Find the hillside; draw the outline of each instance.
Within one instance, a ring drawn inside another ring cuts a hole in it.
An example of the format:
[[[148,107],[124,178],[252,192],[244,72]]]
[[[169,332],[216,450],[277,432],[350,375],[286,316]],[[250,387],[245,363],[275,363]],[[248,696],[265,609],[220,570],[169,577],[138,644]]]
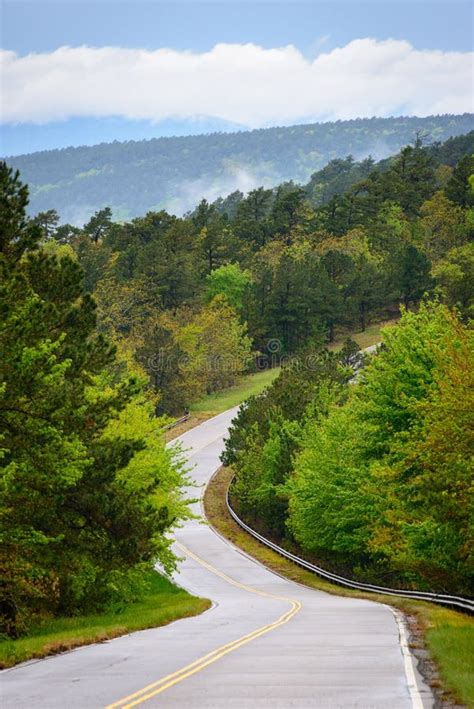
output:
[[[395,153],[403,146],[413,141],[417,133],[422,134],[426,142],[443,141],[450,137],[466,133],[474,128],[474,114],[424,117],[375,118],[265,129],[250,131],[136,141],[105,143],[96,146],[47,151],[8,158],[8,163],[21,171],[22,179],[29,184],[31,198],[29,210],[32,214],[52,208],[59,212],[63,220],[78,224],[84,223],[94,211],[106,205],[112,206],[115,219],[125,220],[162,207],[179,214],[193,207],[204,196],[211,200],[238,189],[245,192],[258,185],[271,186],[290,179],[305,183],[314,172],[324,167],[329,161],[351,155],[358,161],[370,155],[379,160]]]

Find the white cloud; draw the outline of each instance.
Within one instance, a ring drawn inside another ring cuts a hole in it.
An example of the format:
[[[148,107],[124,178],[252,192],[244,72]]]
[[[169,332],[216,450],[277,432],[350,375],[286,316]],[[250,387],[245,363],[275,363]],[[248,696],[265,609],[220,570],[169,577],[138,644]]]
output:
[[[62,47],[50,53],[19,56],[9,51],[1,51],[3,122],[44,122],[78,116],[120,116],[131,119],[187,118],[202,115],[253,127],[304,120],[326,120],[404,114],[460,113],[472,111],[472,53],[415,50],[407,41],[392,40],[380,41],[368,38],[355,40],[343,47],[321,54],[311,61],[293,46],[269,49],[251,44],[218,44],[212,50],[202,53],[164,49],[153,51],[119,48]]]

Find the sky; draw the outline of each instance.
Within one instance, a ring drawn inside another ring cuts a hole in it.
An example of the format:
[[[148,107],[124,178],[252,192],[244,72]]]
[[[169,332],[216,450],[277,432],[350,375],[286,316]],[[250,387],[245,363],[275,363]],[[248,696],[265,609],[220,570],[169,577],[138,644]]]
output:
[[[472,111],[473,5],[463,0],[373,0],[243,1],[223,0],[219,2],[140,0],[118,2],[114,0],[27,0],[3,0],[1,8],[1,154],[9,155],[61,147],[111,141],[283,125],[369,116],[418,115]]]

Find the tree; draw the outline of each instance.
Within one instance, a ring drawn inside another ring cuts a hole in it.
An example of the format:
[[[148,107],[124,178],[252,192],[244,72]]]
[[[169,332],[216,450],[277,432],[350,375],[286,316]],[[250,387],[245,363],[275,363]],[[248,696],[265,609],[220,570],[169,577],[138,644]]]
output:
[[[234,219],[236,212],[244,198],[244,194],[240,190],[236,190],[224,198],[220,197],[212,204],[220,214],[226,214],[229,219]]]
[[[451,177],[444,188],[445,195],[450,201],[462,207],[470,207],[474,206],[474,194],[469,181],[474,172],[474,155],[470,154],[464,156],[459,162],[454,169]]]
[[[474,244],[467,244],[463,246],[455,248],[448,252],[444,259],[440,260],[433,269],[432,274],[435,281],[439,286],[443,300],[451,307],[456,306],[466,319],[473,315],[474,303]]]
[[[462,329],[452,317],[446,333],[445,350],[437,357],[433,388],[429,397],[417,406],[419,422],[409,434],[400,463],[394,466],[403,491],[400,500],[400,518],[404,522],[393,530],[394,538],[391,547],[392,562],[399,568],[407,569],[426,579],[431,587],[452,588],[458,593],[470,593],[474,582],[473,561],[474,552],[473,489],[472,478],[474,442],[474,353],[472,333]]]
[[[61,225],[56,228],[53,234],[53,238],[61,244],[70,244],[74,238],[79,236],[81,233],[80,229],[70,224],[66,223]]]
[[[333,336],[335,324],[341,316],[342,304],[342,297],[336,284],[332,281],[319,257],[307,244],[267,250],[267,256],[271,259],[265,296],[265,313],[266,339],[278,339],[281,344],[281,354],[293,353],[307,341],[315,338],[319,340],[322,331],[326,331],[330,340]]]
[[[207,199],[202,199],[192,215],[192,221],[197,231],[201,231],[202,229],[206,228],[215,216],[217,211],[215,206],[208,203]]]
[[[209,302],[218,295],[222,295],[233,309],[238,313],[242,313],[245,295],[252,281],[251,275],[248,270],[242,270],[238,264],[226,264],[212,271],[206,278],[207,290],[206,297]]]
[[[112,224],[112,212],[109,206],[103,209],[96,211],[87,224],[84,225],[84,231],[89,235],[93,242],[97,243],[98,241],[106,236]]]
[[[143,331],[138,332],[133,338],[136,344],[135,357],[149,377],[150,386],[158,397],[157,408],[158,413],[172,415],[181,414],[193,399],[197,398],[205,392],[205,383],[193,375],[189,376],[190,365],[189,358],[178,336],[179,325],[169,313],[159,313],[147,321],[146,337],[143,336]]]
[[[321,415],[326,412],[329,401],[337,399],[341,394],[341,386],[347,378],[345,372],[339,365],[338,357],[327,351],[307,350],[287,363],[269,388],[261,394],[245,402],[232,423],[222,459],[225,465],[232,465],[236,480],[232,488],[232,499],[245,519],[266,533],[284,536],[287,513],[287,494],[284,487],[293,468],[293,459],[301,444],[304,422],[309,413],[314,416]]]
[[[107,269],[109,263],[112,255],[109,247],[101,241],[92,241],[86,233],[82,232],[74,238],[72,244],[84,273],[84,288],[86,292],[91,293],[95,290],[99,281]]]
[[[269,421],[268,432],[264,439],[257,424],[244,432],[244,447],[237,457],[234,468],[238,473],[232,488],[232,498],[238,506],[239,513],[251,524],[264,532],[281,538],[286,534],[285,523],[287,512],[287,500],[283,490],[292,462],[292,457],[297,449],[300,441],[300,426],[298,422],[287,420],[276,410]]]
[[[431,265],[427,257],[414,245],[409,244],[402,248],[398,256],[398,261],[395,265],[395,271],[394,275],[396,287],[398,287],[401,298],[406,308],[412,303],[419,301],[426,292],[428,292],[432,285],[432,280],[430,274]]]
[[[384,554],[395,569],[409,580],[415,575],[419,583],[427,583],[429,588],[467,594],[472,584],[472,509],[469,501],[472,496],[472,396],[473,386],[472,335],[444,305],[423,303],[418,313],[404,313],[400,326],[384,331],[385,347],[367,370],[365,384],[358,393],[357,416],[372,426],[372,433],[366,436],[364,458],[373,457],[370,485],[382,492],[380,515],[374,524],[371,545],[375,552]]]
[[[241,324],[238,317],[223,295],[218,295],[195,317],[194,324],[198,329],[203,358],[200,364],[206,374],[207,383],[206,388],[208,393],[220,390],[233,385],[238,377],[248,368],[252,360],[251,341],[247,334],[246,325]]]
[[[105,334],[115,342],[121,339],[126,338],[133,342],[138,334],[140,340],[144,338],[147,328],[147,321],[152,322],[154,316],[161,305],[160,293],[158,289],[148,277],[138,277],[123,283],[114,277],[113,266],[114,256],[98,282],[94,292],[94,297],[97,304],[97,319],[98,329]]]
[[[118,376],[113,348],[95,329],[95,305],[91,297],[83,292],[81,268],[70,256],[50,255],[40,248],[41,230],[24,217],[28,196],[18,177],[4,163],[0,163],[0,309],[3,317],[0,326],[0,439],[1,461],[0,496],[1,558],[0,609],[2,617],[2,631],[14,637],[26,628],[31,617],[40,614],[70,614],[93,611],[129,594],[144,570],[152,568],[158,560],[170,571],[174,558],[165,532],[189,513],[179,494],[184,478],[181,464],[166,450],[159,434],[160,426],[135,377]]]
[[[232,248],[232,235],[229,229],[223,226],[221,220],[216,219],[200,231],[198,237],[197,244],[204,266],[203,270],[208,275],[214,270],[224,263],[231,254]]]
[[[241,201],[237,208],[233,222],[234,232],[238,238],[259,248],[265,245],[269,236],[269,227],[268,218],[272,201],[272,190],[264,189],[263,186],[249,192],[246,198]]]
[[[391,168],[381,176],[387,191],[387,197],[397,202],[409,216],[416,216],[423,202],[431,196],[436,186],[436,178],[434,166],[434,160],[430,153],[423,149],[421,139],[418,135],[414,145],[403,148]]]
[[[331,568],[350,574],[356,566],[359,579],[371,558],[369,546],[371,535],[371,524],[377,514],[378,506],[375,497],[364,484],[368,475],[368,466],[363,457],[363,442],[368,432],[367,424],[358,418],[350,407],[339,407],[332,405],[326,418],[308,419],[302,438],[302,449],[294,461],[294,473],[288,481],[289,511],[288,526],[294,537],[304,550],[314,553],[320,562],[330,563]]]
[[[289,237],[293,228],[295,227],[298,221],[298,216],[306,197],[305,191],[300,187],[296,187],[291,183],[280,185],[277,190],[274,199],[270,215],[270,226],[272,235]]]
[[[198,233],[197,243],[197,247],[203,262],[203,269],[206,274],[210,274],[215,269],[219,267],[232,253],[235,244],[226,213],[220,214],[217,210],[214,205],[210,205],[204,198],[198,206],[192,216],[192,221]]]
[[[43,238],[46,240],[51,238],[54,234],[57,228],[60,219],[59,215],[56,210],[52,209],[47,211],[39,213],[32,219],[33,223],[39,226],[42,232]]]
[[[417,313],[404,312],[399,325],[383,330],[384,346],[363,371],[358,384],[352,387],[349,397],[341,406],[340,401],[329,405],[326,416],[308,416],[286,490],[289,497],[289,528],[304,549],[316,554],[317,558],[359,578],[367,578],[382,583],[385,577],[395,583],[454,593],[468,593],[472,583],[472,474],[473,388],[472,335],[446,307],[436,303],[423,303]]]
[[[149,375],[152,386],[159,395],[158,412],[173,414],[180,413],[192,402],[206,394],[231,386],[248,366],[251,360],[251,342],[237,315],[222,296],[217,296],[198,313],[188,309],[178,310],[174,315],[169,312],[160,313],[147,321],[146,336],[138,335],[137,360]]]
[[[450,249],[464,244],[468,237],[468,227],[466,223],[466,213],[462,208],[449,200],[444,193],[440,191],[434,194],[432,198],[424,203],[420,210],[422,217],[421,223],[423,234],[423,239],[426,252],[434,263],[447,253]]]
[[[135,272],[144,276],[160,293],[162,308],[175,310],[186,303],[191,303],[197,294],[200,265],[198,258],[196,239],[190,221],[174,219],[158,232],[151,232],[147,237],[147,243],[136,256]],[[142,224],[136,219],[134,227],[142,238]]]
[[[311,201],[316,206],[327,203],[334,196],[348,191],[353,184],[358,183],[367,177],[374,168],[375,163],[373,159],[369,157],[360,162],[355,162],[352,156],[350,155],[343,159],[333,159],[323,168],[312,175],[308,184],[306,190]]]

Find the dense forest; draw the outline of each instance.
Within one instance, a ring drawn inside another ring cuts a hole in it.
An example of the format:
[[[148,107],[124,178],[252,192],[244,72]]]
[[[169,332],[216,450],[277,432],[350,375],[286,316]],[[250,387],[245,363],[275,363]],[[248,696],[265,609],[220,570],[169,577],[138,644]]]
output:
[[[355,579],[395,587],[419,588],[447,593],[471,595],[474,587],[473,543],[474,539],[472,479],[474,440],[474,347],[472,331],[455,312],[436,301],[422,303],[417,311],[404,311],[400,323],[384,330],[382,349],[365,367],[356,384],[352,381],[355,353],[348,346],[338,356],[321,350],[318,356],[294,358],[266,392],[245,402],[233,423],[223,459],[236,473],[231,494],[234,507],[251,526],[326,568]]]
[[[437,145],[423,147],[420,138],[392,158],[375,165],[370,159],[357,163],[350,158],[333,161],[303,186],[288,181],[273,189],[258,188],[245,195],[238,191],[211,204],[203,200],[183,219],[160,210],[124,223],[113,222],[110,208],[101,209],[81,228],[59,223],[55,210],[39,213],[32,221],[42,230],[45,251],[75,259],[84,270],[84,292],[95,294],[99,330],[142,370],[158,398],[157,412],[177,415],[199,396],[230,386],[243,371],[273,363],[300,350],[333,341],[336,331],[364,329],[368,322],[397,314],[400,302],[411,308],[426,292],[437,293],[448,304],[470,311],[471,275],[472,198],[466,176],[471,173],[474,132]]]
[[[313,172],[322,168],[331,160],[351,155],[358,161],[372,155],[377,161],[395,153],[419,134],[429,141],[442,141],[474,129],[474,117],[470,114],[436,116],[423,118],[409,117],[361,119],[228,133],[136,141],[105,143],[96,146],[47,151],[9,158],[7,162],[20,171],[30,190],[30,214],[55,208],[64,220],[79,226],[96,211],[106,206],[111,206],[115,220],[125,220],[164,208],[173,213],[181,214],[190,209],[204,196],[210,201],[239,189],[245,192],[259,185],[270,187],[287,180],[306,182]]]
[[[363,234],[367,249],[359,275],[376,262],[379,266],[365,292],[375,299],[368,304],[356,290],[361,327],[364,311],[398,301],[403,305],[400,323],[384,330],[382,345],[376,357],[363,356],[349,339],[338,355],[315,343],[304,344],[285,361],[279,376],[265,392],[246,401],[233,423],[222,460],[235,474],[231,495],[235,509],[254,528],[321,565],[359,580],[470,595],[474,587],[473,538],[474,368],[472,326],[474,299],[474,247],[473,243],[474,165],[471,146],[461,138],[427,151],[417,145],[369,172],[369,176],[315,211],[335,218],[322,241],[330,244],[331,262],[343,268],[343,253],[356,234]],[[456,245],[447,243],[458,234],[457,219],[445,218],[453,208],[467,228]],[[338,222],[349,214],[358,224],[349,229]],[[354,170],[360,178],[360,164],[342,171],[342,180]],[[458,161],[453,170],[448,168],[450,150]],[[443,173],[447,179],[442,188],[435,183]],[[351,312],[348,298],[342,307],[346,315]],[[462,145],[469,151],[463,158],[457,149]],[[402,292],[411,281],[416,290]],[[331,321],[326,319],[326,332],[331,335]]]
[[[240,510],[277,536],[287,536],[318,557],[371,578],[396,574],[405,581],[459,590],[468,588],[470,557],[464,439],[470,420],[462,394],[469,383],[469,332],[464,324],[472,315],[474,282],[473,133],[425,147],[420,138],[383,162],[335,159],[302,186],[291,182],[200,203],[182,219],[160,209],[119,224],[108,207],[96,211],[82,228],[60,222],[54,208],[27,217],[28,189],[4,162],[0,170],[0,344],[2,349],[0,401],[2,472],[1,522],[2,538],[0,605],[6,633],[14,636],[24,631],[31,617],[47,614],[88,612],[136,594],[141,576],[158,560],[168,569],[174,564],[166,532],[189,513],[181,492],[185,477],[179,457],[165,448],[161,434],[166,414],[179,414],[195,399],[233,384],[241,373],[281,364],[281,374],[267,393],[245,404],[233,428],[225,458],[238,475],[233,494]],[[398,312],[401,303],[406,311],[397,333],[386,336],[385,349],[364,372],[360,384],[349,386],[356,349],[350,341],[337,357],[324,348],[336,333],[365,328],[369,322]],[[420,307],[422,297],[433,299]]]

